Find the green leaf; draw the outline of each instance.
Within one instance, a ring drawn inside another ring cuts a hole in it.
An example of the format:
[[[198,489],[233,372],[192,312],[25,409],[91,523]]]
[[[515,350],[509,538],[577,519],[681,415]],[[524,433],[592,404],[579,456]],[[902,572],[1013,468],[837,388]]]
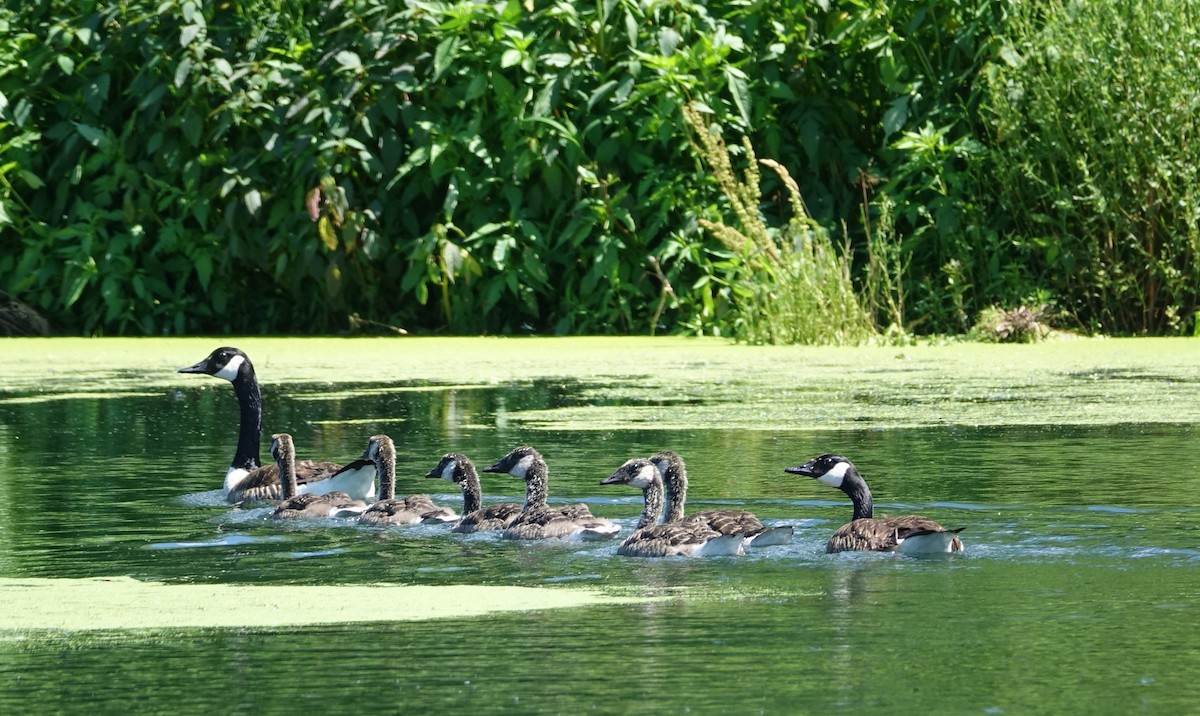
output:
[[[190,46],[203,29],[202,25],[193,24],[183,26],[180,32],[180,46],[185,48]]]
[[[906,96],[894,100],[884,114],[882,123],[886,138],[903,128],[908,119],[908,112],[909,98]]]
[[[243,197],[244,204],[251,215],[255,215],[261,207],[262,203],[260,192],[256,189],[252,189],[245,193]]]
[[[194,65],[192,58],[188,55],[184,55],[177,66],[174,75],[174,83],[177,88],[181,88],[186,82]]]
[[[69,75],[73,74],[75,67],[75,61],[68,56],[64,55],[59,55],[56,59],[57,64],[65,75]]]
[[[751,122],[749,107],[749,92],[747,79],[744,74],[735,68],[727,67],[725,72],[727,82],[727,86],[744,123],[749,126]]]
[[[203,128],[202,119],[199,113],[189,107],[184,116],[181,125],[182,132],[189,145],[195,147],[200,145],[201,134]]]
[[[76,130],[83,139],[91,145],[96,146],[100,145],[105,139],[105,134],[102,130],[92,126],[76,122],[73,123]]]
[[[434,61],[434,74],[433,79],[436,80],[450,67],[458,56],[459,40],[457,36],[451,36],[441,42],[435,50]]]
[[[509,49],[504,51],[501,57],[500,66],[503,69],[512,67],[518,65],[522,60],[523,54],[520,50],[514,49]]]
[[[362,62],[358,54],[347,50],[339,51],[335,56],[335,60],[339,65],[342,70],[358,73],[364,69]]]

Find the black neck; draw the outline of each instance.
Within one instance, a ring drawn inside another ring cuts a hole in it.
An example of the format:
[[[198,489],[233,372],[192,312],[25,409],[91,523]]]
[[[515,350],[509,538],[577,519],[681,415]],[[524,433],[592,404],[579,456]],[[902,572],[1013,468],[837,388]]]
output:
[[[260,466],[260,449],[262,410],[260,391],[252,368],[248,362],[243,364],[242,371],[232,383],[239,403],[240,413],[240,421],[238,445],[231,467],[252,470]]]
[[[644,499],[644,509],[636,528],[640,529],[655,524],[660,516],[663,504],[663,483],[655,478],[643,491]]]
[[[847,473],[841,488],[849,497],[853,504],[853,519],[873,518],[873,499],[870,491],[866,483],[857,472],[852,470]]]

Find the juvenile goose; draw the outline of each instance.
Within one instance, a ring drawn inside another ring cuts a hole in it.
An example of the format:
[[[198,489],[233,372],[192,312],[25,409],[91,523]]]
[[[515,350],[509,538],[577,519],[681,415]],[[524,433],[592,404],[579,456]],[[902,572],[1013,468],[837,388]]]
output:
[[[452,531],[458,533],[501,530],[506,528],[521,514],[522,505],[514,503],[503,503],[481,506],[481,488],[479,478],[474,465],[466,456],[460,453],[448,453],[442,457],[437,466],[426,474],[426,478],[440,478],[458,485],[463,494],[462,516]]]
[[[245,353],[234,347],[220,347],[196,365],[178,369],[180,373],[208,374],[229,381],[233,386],[240,408],[239,436],[236,451],[224,481],[227,502],[277,500],[281,495],[279,473],[276,464],[261,465],[259,457],[261,436],[262,408],[260,392],[253,366]],[[356,499],[369,499],[374,495],[374,466],[369,462],[356,462],[343,468],[332,462],[301,461],[296,464],[298,494],[323,494],[341,490]]]
[[[635,458],[628,461],[601,482],[601,484],[626,484],[643,490],[644,509],[634,532],[622,542],[617,551],[620,555],[637,557],[706,556],[732,556],[744,554],[742,534],[721,534],[702,522],[656,524],[663,507],[663,485],[658,468],[646,458]]]
[[[281,519],[337,517],[360,514],[367,507],[364,501],[351,499],[346,493],[337,491],[323,494],[297,494],[296,465],[293,439],[288,433],[273,434],[270,451],[281,476],[282,483],[283,501],[272,513],[272,518]]]
[[[422,494],[409,495],[401,498],[395,498],[395,449],[393,441],[387,436],[382,434],[371,437],[363,457],[373,461],[380,480],[380,500],[371,505],[359,518],[359,524],[380,526],[387,525],[412,525],[422,523],[444,523],[458,520],[458,515],[450,508],[436,505],[428,495]]]
[[[853,504],[852,521],[838,529],[829,540],[826,547],[826,553],[856,550],[875,551],[898,551],[908,553],[938,553],[963,551],[963,545],[957,534],[964,528],[948,530],[926,517],[913,515],[882,518],[874,518],[872,496],[866,482],[852,463],[841,455],[827,453],[812,459],[802,465],[785,468],[785,472],[811,477],[828,486],[840,489],[849,496]]]
[[[506,539],[538,539],[553,538],[597,540],[615,538],[620,531],[620,526],[610,520],[594,516],[586,505],[580,504],[552,508],[547,505],[548,483],[548,470],[543,457],[532,447],[524,446],[515,449],[496,463],[484,469],[484,472],[508,474],[526,481],[526,498],[520,514],[503,532],[502,537]]]
[[[660,471],[667,498],[667,508],[663,520],[664,524],[695,521],[702,522],[720,534],[739,534],[745,536],[745,547],[764,547],[790,543],[793,533],[793,526],[767,527],[752,513],[742,510],[726,509],[708,510],[684,516],[688,483],[686,468],[683,460],[677,453],[668,450],[655,453],[649,459]]]

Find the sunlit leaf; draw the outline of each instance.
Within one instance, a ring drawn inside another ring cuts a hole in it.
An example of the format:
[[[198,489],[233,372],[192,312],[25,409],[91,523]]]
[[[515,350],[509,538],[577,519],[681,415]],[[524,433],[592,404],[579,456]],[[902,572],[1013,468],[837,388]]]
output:
[[[322,215],[318,221],[318,232],[323,244],[331,251],[336,250],[338,244],[337,237],[330,219],[328,215]]]
[[[261,195],[257,189],[252,189],[244,194],[243,199],[245,206],[251,215],[257,214],[262,204]]]

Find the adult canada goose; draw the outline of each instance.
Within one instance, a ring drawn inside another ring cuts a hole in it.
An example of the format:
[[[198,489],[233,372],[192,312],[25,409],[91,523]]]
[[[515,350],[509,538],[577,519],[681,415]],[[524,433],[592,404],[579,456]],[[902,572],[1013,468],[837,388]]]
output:
[[[515,449],[491,466],[484,468],[484,472],[495,473],[505,473],[524,480],[526,484],[526,498],[520,515],[504,530],[502,537],[508,539],[537,539],[554,538],[595,540],[614,538],[620,533],[620,526],[613,521],[594,516],[586,505],[580,504],[552,508],[547,505],[548,483],[548,469],[543,457],[532,447],[524,446]]]
[[[844,456],[827,453],[812,459],[802,465],[785,468],[785,472],[811,477],[828,486],[840,489],[849,496],[853,504],[852,521],[838,529],[827,543],[826,553],[856,550],[879,551],[898,551],[906,553],[941,553],[963,551],[963,545],[957,534],[964,528],[947,530],[933,520],[915,515],[880,518],[873,518],[873,499],[866,482],[853,464]]]
[[[261,465],[259,457],[261,436],[262,408],[260,392],[253,365],[245,353],[234,347],[221,347],[197,364],[179,369],[180,373],[208,374],[229,381],[233,386],[240,408],[239,436],[236,451],[224,481],[225,498],[231,503],[252,500],[262,501],[279,499],[281,494],[278,468],[276,464]],[[369,462],[356,462],[343,468],[332,462],[301,461],[296,464],[298,494],[323,494],[341,490],[355,499],[372,499],[374,494],[374,466]]]
[[[337,491],[323,494],[297,494],[296,465],[293,439],[290,434],[280,433],[272,436],[272,442],[270,450],[280,474],[283,502],[272,512],[272,517],[279,519],[336,517],[357,515],[367,508],[366,502],[360,500],[355,500],[345,493]]]
[[[380,434],[370,438],[364,457],[374,462],[380,483],[380,500],[371,505],[359,518],[359,524],[380,526],[387,525],[412,525],[422,523],[444,523],[458,520],[458,515],[450,508],[436,505],[428,495],[422,494],[409,495],[401,498],[395,498],[395,446],[389,436]]]
[[[442,457],[437,466],[426,474],[426,478],[440,478],[458,485],[463,495],[463,506],[460,520],[452,531],[458,533],[501,530],[507,528],[521,513],[522,505],[514,503],[501,503],[489,505],[485,507],[481,505],[481,486],[475,466],[466,456],[460,453],[448,453]]]
[[[660,471],[666,493],[667,505],[663,520],[664,524],[694,521],[702,522],[721,534],[740,534],[745,536],[745,547],[764,547],[790,543],[793,533],[793,526],[767,527],[753,514],[745,510],[724,509],[708,510],[685,516],[685,508],[688,485],[686,467],[681,457],[673,451],[661,451],[648,458]]]
[[[627,484],[642,490],[644,497],[644,509],[634,532],[622,542],[617,551],[620,555],[637,557],[704,556],[732,556],[744,554],[743,543],[745,536],[741,534],[721,534],[702,522],[656,524],[663,507],[663,485],[658,468],[646,458],[635,458],[628,461],[601,482],[601,484]]]

